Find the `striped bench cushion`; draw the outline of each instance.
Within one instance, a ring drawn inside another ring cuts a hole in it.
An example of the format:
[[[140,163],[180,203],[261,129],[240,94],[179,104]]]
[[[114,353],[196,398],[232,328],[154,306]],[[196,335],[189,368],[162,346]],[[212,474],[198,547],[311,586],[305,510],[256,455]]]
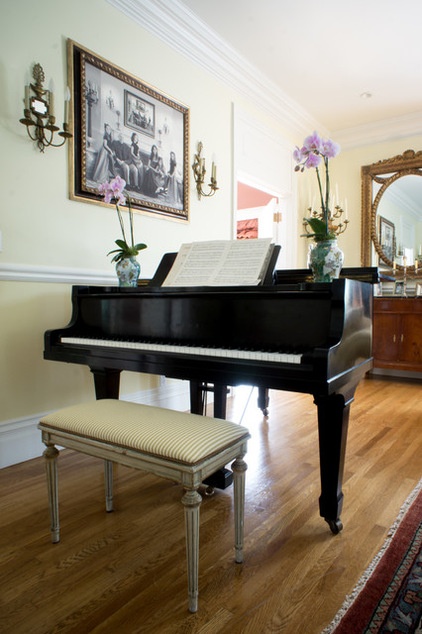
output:
[[[90,439],[104,442],[121,447],[138,450],[153,455],[163,457],[187,464],[194,464],[223,450],[234,442],[249,437],[248,430],[243,426],[224,420],[135,403],[111,399],[104,399],[68,407],[43,417],[40,422],[43,429],[60,430]]]

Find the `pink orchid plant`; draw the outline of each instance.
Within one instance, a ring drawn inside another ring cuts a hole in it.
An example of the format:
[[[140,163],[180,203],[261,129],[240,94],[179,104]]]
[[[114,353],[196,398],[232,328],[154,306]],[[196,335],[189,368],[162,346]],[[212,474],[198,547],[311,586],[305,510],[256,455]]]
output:
[[[112,262],[118,262],[123,259],[137,256],[139,252],[148,246],[143,243],[139,243],[135,244],[134,240],[133,221],[133,214],[130,203],[130,198],[123,192],[127,182],[119,176],[114,177],[111,181],[99,184],[98,191],[103,196],[106,203],[115,203],[123,238],[123,240],[118,239],[115,242],[119,248],[111,251],[106,255],[114,254]],[[119,205],[123,205],[127,203],[129,214],[131,245],[127,242],[123,220]]]
[[[315,168],[317,176],[319,190],[321,202],[321,213],[312,212],[312,217],[303,219],[311,226],[312,233],[306,234],[306,237],[312,237],[316,242],[333,239],[336,237],[330,226],[330,184],[328,164],[329,159],[335,157],[340,151],[340,146],[330,139],[322,139],[316,131],[313,134],[305,138],[302,148],[296,147],[293,153],[293,157],[297,164],[294,170],[303,172],[305,168]],[[325,167],[325,195],[324,195],[319,167],[322,161]]]

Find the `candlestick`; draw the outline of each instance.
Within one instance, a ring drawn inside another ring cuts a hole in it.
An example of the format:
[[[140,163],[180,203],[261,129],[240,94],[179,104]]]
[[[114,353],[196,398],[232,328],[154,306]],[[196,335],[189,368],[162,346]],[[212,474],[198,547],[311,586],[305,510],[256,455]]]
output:
[[[48,96],[49,108],[49,116],[52,117],[54,116],[54,93],[55,89],[54,80],[50,79],[49,85],[49,89],[47,92]]]
[[[48,92],[49,110],[49,116],[52,117],[54,116],[54,95],[52,91],[50,91]]]
[[[70,91],[69,87],[67,87],[66,92],[64,107],[64,123],[68,124],[69,118],[69,109],[70,95]]]

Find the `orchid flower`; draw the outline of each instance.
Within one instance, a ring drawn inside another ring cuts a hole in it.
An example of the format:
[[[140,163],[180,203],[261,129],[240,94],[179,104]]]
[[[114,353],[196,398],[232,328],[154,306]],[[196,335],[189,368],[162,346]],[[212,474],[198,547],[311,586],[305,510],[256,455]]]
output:
[[[296,147],[293,153],[293,157],[296,163],[295,171],[299,171],[303,172],[306,167],[306,169],[315,168],[316,172],[321,202],[322,215],[323,219],[314,217],[305,219],[310,226],[314,233],[308,235],[318,241],[330,239],[336,236],[330,231],[329,221],[330,215],[329,201],[330,186],[328,163],[330,158],[334,158],[340,151],[340,146],[330,139],[322,139],[315,130],[313,134],[305,138],[302,148]],[[319,167],[322,161],[325,167],[325,200],[323,191]]]
[[[117,176],[110,181],[101,183],[98,188],[98,192],[104,196],[104,202],[109,204],[114,201],[122,233],[123,239],[114,241],[119,248],[111,251],[106,255],[115,254],[111,260],[116,263],[125,258],[137,256],[139,251],[147,248],[147,244],[139,243],[135,244],[134,239],[133,214],[129,196],[125,196],[124,189],[127,183],[123,178]],[[129,214],[131,244],[130,247],[127,241],[123,219],[119,206],[127,203]]]

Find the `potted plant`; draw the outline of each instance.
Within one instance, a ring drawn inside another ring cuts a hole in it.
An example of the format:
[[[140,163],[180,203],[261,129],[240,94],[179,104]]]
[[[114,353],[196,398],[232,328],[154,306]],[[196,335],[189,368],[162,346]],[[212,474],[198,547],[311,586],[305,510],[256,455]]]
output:
[[[117,176],[108,182],[102,183],[98,188],[99,193],[104,196],[104,202],[109,203],[114,202],[115,204],[123,239],[117,239],[115,242],[118,248],[111,251],[106,255],[113,255],[111,262],[116,262],[116,271],[119,282],[119,286],[136,286],[140,273],[140,265],[136,258],[140,251],[148,247],[143,243],[134,243],[133,213],[129,196],[124,193],[124,189],[126,185],[126,181],[119,176]],[[130,233],[130,246],[127,240],[125,230],[123,219],[119,205],[123,205],[127,204],[129,213]]]
[[[335,224],[336,218],[340,217],[343,211],[339,206],[334,208],[334,201],[330,202],[330,196],[329,159],[334,158],[340,151],[339,145],[330,139],[322,139],[315,131],[313,134],[305,138],[303,146],[294,150],[293,157],[297,164],[294,170],[302,172],[306,169],[315,169],[317,178],[321,208],[320,213],[309,207],[310,216],[304,219],[306,232],[304,236],[312,239],[314,243],[309,255],[309,263],[314,275],[314,280],[325,282],[338,278],[343,264],[344,256],[337,244],[337,235],[343,232],[347,225],[347,220],[343,223]],[[322,163],[325,169],[325,191],[324,191],[319,167]]]

